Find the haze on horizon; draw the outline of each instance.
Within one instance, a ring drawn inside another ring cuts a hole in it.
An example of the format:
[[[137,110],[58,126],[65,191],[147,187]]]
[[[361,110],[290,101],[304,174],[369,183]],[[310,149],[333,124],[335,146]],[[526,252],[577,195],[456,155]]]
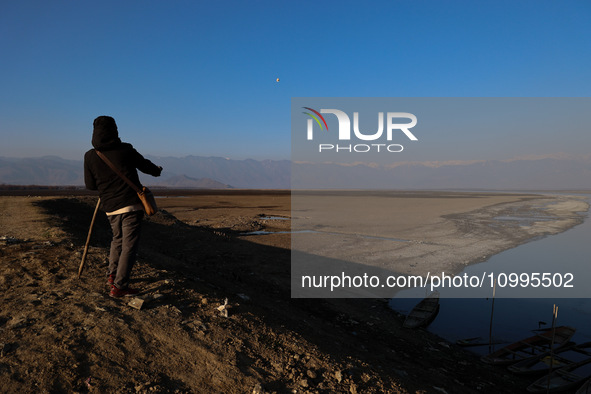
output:
[[[53,155],[78,161],[89,147],[93,118],[107,113],[117,120],[121,137],[146,155],[181,157],[189,155],[281,160],[290,158],[290,102],[292,97],[588,97],[591,89],[591,32],[588,28],[591,4],[576,1],[496,2],[379,1],[368,4],[353,1],[281,3],[265,1],[255,3],[235,1],[182,3],[105,1],[100,4],[38,1],[4,3],[0,17],[0,49],[3,55],[0,77],[0,157],[36,157]],[[443,140],[440,135],[422,136],[421,149],[392,159],[398,161],[505,160],[527,155],[586,154],[591,142],[591,133],[568,127],[568,119],[554,132],[526,126],[508,136],[506,128],[492,126],[487,132],[447,130]]]

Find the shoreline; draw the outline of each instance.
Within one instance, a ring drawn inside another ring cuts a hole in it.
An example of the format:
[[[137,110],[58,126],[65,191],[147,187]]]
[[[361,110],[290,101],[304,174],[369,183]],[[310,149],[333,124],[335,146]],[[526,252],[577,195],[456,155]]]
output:
[[[589,203],[585,202],[586,197],[566,195],[542,196],[539,199],[494,205],[474,211],[448,216],[458,227],[460,231],[477,234],[478,242],[468,247],[467,254],[476,255],[467,259],[465,264],[458,264],[459,269],[463,270],[466,266],[483,262],[494,255],[544,237],[558,234],[568,230],[584,222],[585,216],[581,213],[586,213],[589,209]],[[505,215],[512,215],[509,220],[495,219]],[[489,238],[493,240],[492,245],[483,245]],[[483,254],[479,258],[477,254]]]
[[[305,265],[311,256],[319,256],[326,261],[342,261],[344,267],[360,271],[367,270],[379,275],[419,275],[424,277],[433,272],[442,272],[453,275],[460,273],[468,266],[485,261],[492,256],[539,238],[563,232],[583,222],[589,207],[586,196],[512,193],[448,192],[384,193],[380,195],[368,192],[364,195],[348,195],[324,194],[292,198],[293,213],[292,227],[297,231],[314,229],[314,233],[292,234],[292,250],[305,256],[294,260],[299,273],[313,271],[316,263]],[[381,297],[392,297],[399,291],[394,291],[373,293]],[[336,264],[321,275],[327,275],[340,267]]]
[[[289,246],[289,238],[294,238],[294,231],[307,231],[314,227],[315,234],[298,234],[309,253],[324,256],[354,258],[356,262],[387,269],[397,273],[423,275],[429,271],[448,271],[455,275],[469,265],[480,263],[497,254],[542,237],[561,233],[583,222],[585,217],[580,213],[590,209],[585,196],[565,194],[560,191],[553,192],[473,191],[351,191],[352,195],[383,193],[393,196],[397,203],[388,207],[392,211],[388,218],[394,217],[387,228],[379,223],[360,224],[359,216],[350,215],[347,223],[330,223],[338,209],[328,214],[322,213],[319,220],[324,223],[303,223],[297,217],[297,203],[289,190],[243,189],[209,190],[159,189],[157,202],[165,209],[172,207],[169,212],[188,224],[200,224],[245,234],[263,230],[261,235],[249,235],[249,240],[260,244],[279,243],[284,247],[298,246],[298,241]],[[259,211],[272,215],[292,219],[279,222],[257,220],[264,215],[242,207],[246,214],[234,219],[225,205],[216,206],[216,200],[224,199],[240,208],[240,199],[275,195],[278,200],[291,200],[291,207],[284,206]],[[95,196],[94,191],[44,190],[17,191],[45,197],[64,195],[82,197]],[[203,198],[211,202],[192,209],[184,209],[185,203],[180,201],[185,193],[191,198]],[[307,191],[303,194],[325,193],[336,206],[343,191]],[[427,212],[415,223],[412,218],[425,203],[436,206],[435,213]],[[444,199],[468,199],[467,208],[447,207]],[[365,254],[368,249],[372,249],[371,261],[349,253],[361,243],[368,243],[357,255]],[[326,246],[345,241],[353,244],[343,252]],[[388,244],[381,243],[370,238],[394,241]],[[10,190],[6,195],[0,190],[0,196],[14,196]],[[416,208],[412,206],[413,201],[421,201]],[[394,262],[388,255],[396,256]],[[494,219],[505,216],[509,219]],[[198,216],[193,210],[200,210]],[[379,228],[373,232],[371,227]],[[578,191],[583,194],[590,192]]]

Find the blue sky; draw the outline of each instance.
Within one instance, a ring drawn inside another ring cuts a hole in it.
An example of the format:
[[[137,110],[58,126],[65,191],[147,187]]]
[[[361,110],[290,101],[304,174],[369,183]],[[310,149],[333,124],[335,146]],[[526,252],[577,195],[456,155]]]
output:
[[[274,1],[100,1],[26,1],[4,2],[0,7],[0,137],[0,156],[25,157],[55,155],[78,160],[89,147],[93,118],[105,114],[116,118],[122,139],[132,143],[141,153],[162,156],[204,155],[237,158],[286,159],[290,157],[290,101],[294,97],[587,97],[591,91],[591,28],[591,3],[580,1],[319,1],[280,2]],[[469,147],[461,146],[433,160],[473,159],[465,155]],[[483,152],[483,159],[497,159],[498,152]],[[573,137],[573,149],[582,142]],[[546,153],[555,153],[550,143]]]

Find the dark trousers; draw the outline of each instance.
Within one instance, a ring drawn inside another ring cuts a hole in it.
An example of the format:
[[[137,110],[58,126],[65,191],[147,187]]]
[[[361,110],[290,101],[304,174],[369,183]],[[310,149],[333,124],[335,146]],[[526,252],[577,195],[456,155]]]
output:
[[[143,211],[136,211],[117,215],[107,216],[111,225],[113,236],[110,251],[109,266],[107,275],[115,275],[114,285],[120,289],[126,289],[129,285],[131,272],[136,259],[139,243],[142,218],[144,214]]]

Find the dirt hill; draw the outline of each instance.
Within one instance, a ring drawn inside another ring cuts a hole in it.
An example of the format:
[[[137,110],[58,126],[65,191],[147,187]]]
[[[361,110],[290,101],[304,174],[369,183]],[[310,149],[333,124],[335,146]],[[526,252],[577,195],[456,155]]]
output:
[[[390,309],[383,300],[340,300],[290,299],[290,253],[287,245],[279,243],[256,244],[236,235],[252,226],[237,210],[233,225],[189,224],[164,211],[145,221],[139,260],[134,270],[135,286],[143,290],[144,303],[141,309],[130,308],[127,300],[109,298],[104,276],[110,235],[105,215],[99,215],[92,241],[87,264],[81,279],[75,278],[96,199],[92,197],[67,198],[0,197],[0,283],[4,290],[0,295],[0,392],[201,393],[306,393],[520,393],[527,384],[502,370],[489,368],[474,356],[423,330],[406,330],[401,327],[402,318]],[[270,206],[271,197],[255,197],[260,206]]]

